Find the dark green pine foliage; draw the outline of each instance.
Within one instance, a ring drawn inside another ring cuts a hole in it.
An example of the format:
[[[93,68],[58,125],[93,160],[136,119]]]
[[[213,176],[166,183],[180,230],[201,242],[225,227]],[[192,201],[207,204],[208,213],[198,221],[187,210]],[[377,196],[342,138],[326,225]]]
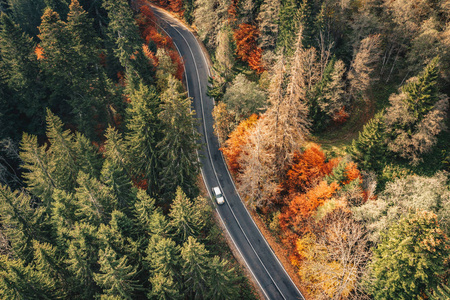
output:
[[[94,225],[98,225],[103,222],[109,219],[110,214],[117,205],[117,199],[110,192],[109,188],[96,179],[80,171],[77,178],[78,188],[76,188],[75,198],[77,207],[76,214],[78,218]]]
[[[101,182],[105,184],[109,189],[110,193],[117,199],[118,203],[117,202],[118,207],[127,211],[129,207],[133,205],[134,198],[135,196],[135,192],[132,188],[132,183],[129,177],[123,168],[119,165],[115,164],[111,160],[107,159],[104,162],[100,178]]]
[[[76,213],[77,208],[76,201],[73,194],[70,194],[64,191],[56,189],[52,196],[53,201],[52,202],[50,221],[52,228],[52,238],[60,251],[66,251],[68,246],[67,242],[70,238],[70,230],[75,224],[77,220]]]
[[[302,29],[302,41],[303,47],[308,48],[315,45],[315,39],[317,38],[315,35],[315,19],[313,5],[312,0],[303,0],[299,8],[298,12],[298,19],[299,25]]]
[[[103,288],[103,293],[109,296],[117,296],[122,298],[120,299],[135,299],[135,293],[140,290],[142,290],[142,286],[134,279],[137,273],[136,267],[129,265],[127,257],[122,255],[121,259],[117,257],[117,253],[109,247],[104,250],[100,249],[98,256],[99,256],[98,262],[100,266],[100,272],[94,274],[94,280],[99,286]]]
[[[69,11],[69,0],[44,0],[45,5],[55,11],[64,19],[66,19],[66,17]]]
[[[98,269],[97,260],[98,262],[99,240],[97,234],[97,227],[91,225],[87,223],[82,222],[75,225],[70,232],[71,237],[67,251],[65,262],[67,266],[67,269],[72,275],[69,283],[72,293],[76,298],[87,299],[91,299],[99,290],[94,281],[94,274]]]
[[[183,5],[184,11],[183,16],[186,21],[188,24],[192,24],[193,20],[194,4],[194,0],[183,0]]]
[[[406,102],[410,111],[411,111],[413,116],[419,121],[430,111],[431,111],[436,103],[439,99],[439,90],[437,85],[437,81],[439,76],[439,70],[438,66],[439,58],[437,57],[432,60],[418,76],[418,80],[415,82],[411,82],[402,87],[402,91],[407,95]]]
[[[445,260],[450,256],[450,249],[447,237],[439,227],[435,214],[427,212],[418,212],[409,214],[396,223],[392,224],[390,228],[381,235],[381,241],[373,252],[373,258],[369,268],[370,272],[369,292],[373,295],[374,299],[419,299],[418,295],[424,295],[431,290],[435,290],[443,282],[442,277],[447,271]]]
[[[181,272],[184,278],[185,295],[190,299],[205,299],[208,293],[208,268],[209,262],[207,258],[208,253],[203,244],[199,243],[194,237],[188,237],[188,240],[183,245],[181,249],[181,263],[182,267]]]
[[[175,199],[172,203],[170,213],[169,211],[170,222],[169,224],[174,232],[174,239],[180,243],[184,243],[190,236],[197,237],[204,226],[203,216],[201,215],[201,211],[195,206],[193,201],[187,197],[180,187],[178,187],[176,193]]]
[[[208,283],[210,287],[206,298],[209,299],[224,300],[231,299],[235,299],[239,298],[235,284],[236,276],[234,273],[234,268],[229,268],[227,260],[221,260],[219,256],[214,256],[210,261],[208,265],[209,270],[208,279]]]
[[[148,195],[143,189],[139,189],[136,196],[136,200],[134,204],[134,208],[136,224],[137,226],[145,230],[149,227],[152,221],[152,217],[155,211],[155,200]]]
[[[76,163],[77,159],[74,145],[73,134],[68,130],[63,130],[63,124],[60,119],[56,116],[47,108],[47,136],[50,146],[46,152],[49,159],[49,171],[55,182],[57,188],[70,192],[74,191],[78,172]]]
[[[182,91],[181,83],[174,76],[169,76],[167,89],[161,96],[161,111],[158,116],[163,126],[162,132],[164,137],[158,145],[159,149],[162,168],[160,183],[163,192],[171,198],[179,185],[190,198],[197,192],[195,183],[199,170],[199,166],[196,151],[199,147],[198,143],[199,133],[194,130],[194,117],[195,113],[191,108],[191,99],[186,97],[186,93]]]
[[[103,154],[106,160],[108,160],[114,165],[128,173],[129,178],[131,178],[131,173],[129,168],[130,162],[128,161],[129,157],[127,147],[123,139],[123,135],[117,131],[114,127],[109,126],[106,131],[105,136],[106,140],[104,146],[104,152]]]
[[[55,298],[63,299],[67,297],[64,292],[66,288],[68,273],[65,269],[65,264],[64,266],[63,261],[60,257],[61,253],[59,253],[55,247],[48,243],[41,243],[35,240],[33,241],[34,257],[33,264],[35,269],[39,275],[46,279],[45,281],[51,283],[54,287],[55,293],[54,291]]]
[[[38,146],[37,137],[35,136],[24,133],[20,146],[20,157],[23,163],[22,167],[25,171],[22,176],[27,186],[27,190],[42,201],[46,206],[51,202],[50,198],[54,190],[57,186],[55,180],[52,176],[50,169],[50,160],[45,150],[45,146]]]
[[[55,283],[54,281],[43,274],[34,270],[31,266],[27,266],[24,261],[19,258],[15,259],[11,259],[4,255],[0,255],[0,292],[2,296],[2,299],[40,299],[45,300],[62,299],[60,291],[56,290]]]
[[[285,53],[289,56],[294,53],[294,47],[297,33],[298,29],[298,16],[297,12],[298,8],[295,0],[285,0],[282,4],[279,14],[279,33],[277,41],[277,50],[283,49]]]
[[[362,169],[366,170],[381,171],[386,161],[388,153],[387,149],[385,128],[383,120],[383,112],[380,112],[373,117],[367,124],[365,124],[357,139],[353,140],[351,145],[348,149],[354,159]]]
[[[151,238],[148,246],[146,260],[150,270],[150,276],[149,280],[152,287],[151,291],[148,296],[149,298],[164,299],[181,299],[181,295],[180,291],[181,287],[181,279],[179,270],[180,268],[180,247],[171,239],[156,235]],[[161,279],[166,279],[165,281]]]
[[[4,98],[7,104],[8,114],[2,117],[7,119],[19,127],[14,130],[21,135],[22,131],[35,132],[40,126],[43,121],[44,107],[47,105],[43,99],[43,88],[39,79],[39,70],[38,65],[34,51],[35,47],[35,42],[17,25],[6,14],[2,13],[0,19],[1,23],[0,38],[0,66],[1,78],[8,90],[8,97]]]
[[[74,143],[73,147],[76,154],[76,160],[77,168],[85,173],[90,175],[95,178],[99,178],[102,164],[102,160],[99,154],[97,149],[86,136],[78,132],[75,133]]]
[[[3,233],[8,240],[13,251],[14,256],[21,258],[28,262],[32,257],[32,240],[39,237],[44,238],[47,227],[44,213],[43,208],[32,208],[33,202],[30,196],[25,192],[13,191],[8,187],[4,186],[0,186],[0,215]]]
[[[7,0],[9,8],[10,13],[13,18],[27,34],[33,37],[37,36],[39,32],[38,27],[40,25],[42,13],[46,6],[44,0]]]
[[[147,180],[148,190],[151,194],[155,194],[158,190],[158,177],[160,169],[159,162],[157,144],[161,139],[161,123],[158,117],[160,101],[158,94],[153,86],[149,87],[141,83],[137,90],[130,91],[130,104],[127,108],[126,113],[126,125],[127,129],[126,138],[126,143],[128,147],[128,152],[130,156],[129,160],[133,162],[132,167],[137,180]]]
[[[142,81],[146,84],[150,84],[153,73],[152,68],[148,60],[143,53],[142,48],[142,41],[139,35],[138,28],[128,3],[126,0],[103,0],[103,6],[108,13],[109,22],[108,27],[108,34],[111,41],[114,45],[113,51],[115,56],[119,61],[121,65],[125,70],[129,84],[137,86],[137,82]]]

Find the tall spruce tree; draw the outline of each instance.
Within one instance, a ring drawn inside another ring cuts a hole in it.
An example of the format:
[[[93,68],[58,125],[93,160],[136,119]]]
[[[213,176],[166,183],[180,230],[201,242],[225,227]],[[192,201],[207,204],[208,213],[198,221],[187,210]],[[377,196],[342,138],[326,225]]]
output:
[[[195,237],[198,236],[201,230],[204,226],[204,222],[202,218],[203,217],[198,209],[194,206],[194,202],[190,199],[189,199],[179,186],[176,191],[176,195],[171,207],[169,215],[171,220],[169,224],[174,231],[174,237],[178,242],[183,243],[187,240],[189,236]]]
[[[158,174],[160,170],[158,154],[157,143],[161,140],[160,125],[160,120],[158,119],[159,107],[159,97],[154,87],[147,87],[142,82],[137,90],[131,91],[130,98],[131,102],[126,111],[127,115],[126,120],[127,133],[126,134],[126,142],[132,165],[135,174],[137,174],[138,179],[143,179],[147,181],[148,189],[150,193],[155,194],[158,190]]]
[[[110,296],[117,296],[123,299],[135,299],[135,292],[143,288],[134,278],[137,272],[136,268],[128,264],[126,255],[120,258],[117,258],[117,254],[110,248],[108,247],[104,250],[100,249],[98,262],[100,266],[100,272],[94,274],[94,279],[97,284],[103,288],[103,293]]]
[[[276,48],[279,49],[283,49],[288,56],[293,55],[297,31],[298,31],[298,16],[297,12],[298,8],[295,0],[285,0],[279,12],[279,31]]]
[[[158,116],[163,126],[162,130],[164,137],[158,145],[162,167],[160,183],[162,190],[170,196],[174,194],[177,186],[180,186],[189,196],[193,196],[196,192],[195,183],[199,168],[196,152],[198,148],[198,142],[199,134],[194,129],[194,118],[195,112],[191,110],[191,99],[186,97],[186,93],[181,92],[182,89],[181,84],[176,78],[170,76],[168,82],[168,88],[161,96],[161,111]]]

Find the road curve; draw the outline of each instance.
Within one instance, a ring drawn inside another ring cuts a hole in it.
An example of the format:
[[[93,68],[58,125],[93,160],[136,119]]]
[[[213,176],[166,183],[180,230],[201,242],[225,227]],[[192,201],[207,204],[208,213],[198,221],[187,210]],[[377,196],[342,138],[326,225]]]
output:
[[[220,186],[226,201],[224,205],[214,205],[231,238],[245,262],[267,299],[304,299],[303,295],[294,284],[286,272],[255,224],[240,198],[219,149],[219,143],[213,132],[213,123],[212,112],[214,104],[212,99],[206,95],[209,74],[209,65],[196,38],[183,24],[159,8],[151,6],[152,10],[159,21],[159,24],[173,40],[185,63],[185,78],[189,96],[193,98],[193,107],[196,112],[196,116],[199,121],[198,130],[202,136],[202,147],[199,154],[204,182],[210,194],[213,186]]]

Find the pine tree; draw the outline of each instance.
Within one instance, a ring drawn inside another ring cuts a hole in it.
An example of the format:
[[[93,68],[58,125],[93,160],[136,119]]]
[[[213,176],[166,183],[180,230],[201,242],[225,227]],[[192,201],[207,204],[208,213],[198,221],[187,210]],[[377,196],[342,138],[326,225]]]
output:
[[[27,34],[34,37],[38,35],[38,26],[40,25],[42,13],[45,8],[46,8],[46,4],[44,0],[7,0],[9,8],[10,14],[14,19]]]
[[[175,284],[171,287],[177,290],[181,289],[180,288],[180,280],[181,278],[179,273],[180,255],[180,247],[170,238],[166,238],[156,235],[155,235],[150,239],[148,247],[146,251],[147,256],[145,258],[146,261],[150,270],[151,277],[158,276],[156,275],[161,274],[173,280]]]
[[[196,237],[204,226],[204,222],[201,215],[199,210],[195,207],[193,201],[187,197],[179,186],[176,191],[176,195],[174,200],[173,200],[169,214],[171,220],[169,224],[173,229],[174,231],[175,240],[183,244],[187,240],[189,236]]]
[[[51,195],[54,188],[58,188],[55,180],[52,176],[50,169],[50,159],[45,151],[45,146],[39,146],[36,138],[38,137],[24,133],[20,146],[21,151],[20,153],[20,157],[23,162],[22,168],[27,171],[23,175],[24,180],[27,185],[27,189],[47,205],[49,204]]]
[[[236,289],[234,285],[234,281],[236,280],[236,276],[234,273],[234,269],[227,266],[228,262],[225,260],[221,260],[218,256],[214,256],[210,261],[208,265],[209,273],[207,277],[208,279],[209,291],[207,295],[207,299],[234,299],[238,297]]]
[[[101,222],[109,218],[109,214],[117,207],[117,200],[107,187],[96,179],[80,171],[77,178],[77,182],[79,187],[74,190],[76,190],[75,195],[77,208],[76,215],[81,219],[92,224],[98,225]]]
[[[134,278],[137,273],[136,267],[129,265],[126,256],[118,259],[116,253],[109,246],[104,250],[100,249],[98,256],[99,256],[100,273],[94,273],[94,281],[101,287],[103,288],[103,292],[111,296],[119,296],[125,299],[134,299],[134,293],[143,288]]]
[[[90,299],[98,290],[95,284],[94,278],[94,273],[97,269],[98,253],[99,244],[98,246],[97,228],[87,223],[81,222],[83,223],[77,223],[70,232],[71,238],[68,248],[65,262],[68,270],[73,275],[70,282],[72,291],[75,295],[79,294],[81,299]]]
[[[41,208],[32,208],[33,203],[31,197],[25,192],[11,191],[10,187],[0,186],[0,215],[3,231],[10,244],[15,255],[25,261],[29,261],[31,259],[32,251],[32,240],[39,237],[43,237],[43,232],[46,228],[44,210]]]
[[[40,299],[44,300],[57,299],[62,299],[61,296],[60,291],[55,290],[55,284],[51,279],[27,266],[23,260],[17,259],[12,260],[6,256],[2,255],[0,257],[0,297],[3,299]]]
[[[39,70],[35,54],[34,55],[35,44],[30,36],[24,33],[19,26],[15,24],[8,15],[2,13],[0,20],[1,24],[0,37],[0,54],[1,60],[0,67],[2,71],[2,79],[6,85],[12,92],[12,99],[7,100],[8,106],[24,114],[27,118],[31,125],[26,126],[20,125],[21,129],[29,131],[29,130],[36,131],[37,124],[41,123],[45,104],[42,87],[37,77]],[[17,126],[21,123],[16,122]]]
[[[76,154],[76,159],[77,169],[82,171],[87,174],[95,178],[99,178],[101,167],[102,161],[97,149],[86,136],[79,132],[75,133],[74,143],[73,147]]]
[[[282,5],[279,14],[279,32],[276,46],[277,50],[283,49],[285,53],[289,56],[294,52],[293,47],[295,43],[296,34],[298,30],[297,9],[297,5],[295,0],[286,0]]]
[[[64,298],[68,295],[65,295],[67,272],[65,271],[65,267],[62,260],[59,256],[60,254],[55,247],[48,243],[41,243],[33,239],[34,259],[34,267],[40,276],[46,278],[48,282],[52,282],[52,285],[54,285],[55,293],[56,298]]]
[[[134,219],[138,228],[142,228],[146,232],[148,232],[148,229],[152,221],[153,214],[155,211],[155,200],[149,196],[146,192],[140,189],[137,193],[136,200],[134,204],[135,217]]]
[[[447,237],[439,227],[436,217],[433,213],[425,212],[419,212],[403,217],[399,222],[394,224],[381,236],[381,240],[374,252],[374,256],[370,268],[371,280],[368,284],[371,292],[375,299],[387,299],[391,298],[408,299],[414,299],[430,290],[435,289],[442,281],[441,277],[446,271],[444,260],[450,255]]]
[[[114,165],[125,171],[131,179],[129,164],[130,166],[128,151],[125,143],[123,139],[122,134],[117,131],[114,127],[109,126],[106,131],[105,136],[106,140],[104,146],[104,155],[107,160],[110,160],[111,164]]]
[[[103,164],[100,178],[101,182],[107,186],[109,191],[114,197],[118,202],[118,206],[126,211],[129,207],[133,205],[134,197],[134,193],[135,193],[132,189],[132,183],[127,174],[119,165],[115,165],[110,159],[106,159]]]
[[[67,250],[67,244],[70,238],[70,231],[73,226],[78,219],[76,216],[76,210],[77,208],[75,199],[73,194],[70,194],[62,190],[55,189],[53,193],[52,198],[52,204],[50,216],[50,222],[52,226],[52,231],[56,246],[57,246],[59,251]]]
[[[383,162],[386,160],[387,146],[385,142],[386,135],[382,117],[382,113],[378,113],[366,124],[364,125],[363,129],[359,134],[358,139],[353,140],[349,150],[352,156],[362,169],[367,170],[378,170],[383,167]]]
[[[46,154],[49,156],[50,166],[49,170],[58,188],[69,192],[73,191],[76,181],[76,177],[78,172],[76,163],[77,157],[74,148],[73,134],[68,130],[63,131],[63,124],[60,119],[60,118],[55,115],[47,108],[47,136],[50,146]]]
[[[152,87],[148,87],[141,83],[138,89],[132,92],[130,96],[130,104],[127,109],[127,118],[126,125],[127,129],[126,138],[126,142],[133,170],[137,180],[146,179],[150,193],[156,193],[158,184],[158,174],[160,169],[159,164],[157,144],[161,138],[160,135],[160,122],[158,118],[159,108],[159,99],[156,90]]]
[[[312,0],[303,0],[299,7],[298,14],[299,26],[301,26],[303,35],[302,42],[303,47],[308,48],[314,45],[314,20],[313,7]]]
[[[182,274],[184,278],[184,289],[187,296],[191,299],[201,299],[206,297],[208,292],[208,266],[209,262],[206,256],[210,253],[205,248],[203,244],[199,243],[195,238],[190,236],[186,242],[183,245],[181,249],[181,256]]]
[[[149,278],[152,288],[151,292],[147,296],[152,299],[165,300],[170,300],[183,299],[182,294],[177,286],[177,284],[174,280],[171,275],[169,275],[162,273],[158,273]]]
[[[186,93],[181,93],[181,84],[178,80],[171,76],[168,82],[169,87],[161,96],[161,111],[158,116],[163,126],[162,131],[165,137],[158,143],[162,167],[160,185],[162,190],[170,195],[174,193],[177,186],[179,186],[190,196],[195,193],[195,183],[199,168],[196,152],[198,148],[198,143],[199,134],[194,129],[194,118],[195,112],[191,110],[191,99],[186,97]]]

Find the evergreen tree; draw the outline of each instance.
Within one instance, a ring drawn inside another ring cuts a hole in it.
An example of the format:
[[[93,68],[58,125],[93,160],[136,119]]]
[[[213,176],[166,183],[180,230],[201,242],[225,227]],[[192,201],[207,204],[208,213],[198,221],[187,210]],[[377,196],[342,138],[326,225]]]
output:
[[[97,149],[86,136],[79,132],[75,133],[74,143],[73,147],[76,154],[76,159],[77,169],[82,171],[87,174],[95,178],[99,178],[102,161]]]
[[[45,0],[7,0],[9,8],[11,15],[14,19],[23,29],[27,34],[33,37],[37,36],[39,32],[38,27],[41,21],[42,13],[46,6]]]
[[[11,110],[6,117],[20,127],[18,131],[23,130],[35,132],[42,121],[45,103],[43,99],[43,92],[42,87],[38,78],[39,70],[34,50],[36,46],[31,37],[24,33],[21,28],[12,21],[6,14],[2,13],[0,19],[1,24],[0,37],[0,68],[2,72],[2,79],[11,92],[11,96],[5,99],[8,106]],[[25,118],[28,120],[25,122],[19,122],[18,118]]]
[[[419,212],[403,217],[398,223],[394,223],[381,237],[381,241],[374,251],[374,256],[370,268],[371,279],[369,285],[371,294],[377,299],[415,299],[438,286],[442,281],[441,276],[447,271],[444,262],[449,256],[450,252],[447,238],[438,225],[435,214],[427,212]]]
[[[189,236],[195,237],[198,236],[201,230],[204,226],[204,222],[202,218],[203,217],[198,209],[194,205],[193,201],[187,197],[179,186],[176,191],[176,195],[171,207],[169,215],[171,219],[169,224],[173,228],[176,241],[183,243],[187,240]]]
[[[62,299],[66,297],[65,292],[65,288],[67,274],[62,260],[59,256],[60,254],[55,247],[48,243],[41,243],[35,240],[33,241],[34,257],[34,267],[38,274],[43,277],[54,286],[55,291],[54,295],[58,298]]]
[[[58,188],[70,192],[72,192],[75,186],[76,178],[78,172],[76,163],[77,159],[74,147],[73,134],[68,130],[63,131],[63,124],[59,118],[48,109],[47,110],[47,136],[50,146],[47,152],[49,159],[49,170]]]
[[[194,129],[194,118],[195,112],[191,110],[191,99],[186,97],[186,93],[181,93],[181,84],[178,80],[171,76],[168,82],[169,87],[161,96],[161,111],[158,116],[163,126],[162,130],[164,137],[158,145],[160,152],[160,157],[162,165],[160,184],[164,193],[173,194],[178,185],[190,196],[194,195],[195,191],[195,183],[199,168],[196,152],[198,148],[198,143],[199,134]]]
[[[308,48],[314,45],[314,25],[315,18],[313,12],[313,7],[312,0],[303,0],[301,4],[297,13],[298,15],[299,26],[303,27],[302,28],[302,32],[303,36],[302,41],[303,47]]]
[[[27,266],[23,260],[17,259],[12,260],[6,256],[2,255],[0,257],[0,297],[3,299],[40,299],[44,300],[59,299],[63,299],[61,297],[60,291],[55,290],[55,284],[52,279],[32,269],[31,266]]]
[[[151,238],[146,252],[147,254],[146,260],[149,266],[151,276],[150,276],[149,280],[152,284],[152,290],[149,295],[150,298],[165,299],[169,299],[169,297],[173,296],[177,297],[181,288],[180,283],[179,265],[180,263],[180,247],[171,239],[156,235]],[[167,282],[161,282],[161,278],[166,278]]]
[[[182,274],[184,278],[185,295],[190,299],[202,299],[206,298],[208,291],[208,266],[209,262],[207,258],[208,253],[203,244],[199,243],[195,238],[190,236],[186,242],[183,245],[181,249],[181,256]]]
[[[50,222],[52,226],[52,232],[55,243],[59,251],[67,250],[67,243],[70,238],[70,231],[73,226],[78,219],[76,216],[76,210],[77,208],[75,199],[73,195],[66,192],[62,190],[55,189],[52,196],[52,204],[50,218]]]
[[[297,9],[297,5],[295,0],[286,0],[282,5],[279,14],[279,31],[276,48],[279,49],[283,49],[287,55],[293,55],[296,36],[298,30]]]
[[[98,225],[101,222],[109,218],[109,215],[113,209],[117,207],[117,200],[107,187],[96,179],[80,171],[77,178],[78,188],[76,188],[75,196],[77,208],[76,214],[79,218],[92,224]]]
[[[111,194],[117,199],[118,203],[118,207],[126,210],[133,205],[134,197],[135,192],[132,189],[132,183],[125,171],[125,170],[118,165],[115,165],[111,160],[107,159],[104,162],[100,178],[102,182],[108,187]]]
[[[75,295],[80,295],[80,298],[85,299],[90,299],[99,290],[94,281],[94,273],[97,269],[98,253],[99,244],[98,246],[97,228],[87,223],[81,222],[83,223],[77,223],[71,231],[70,230],[71,238],[68,248],[65,262],[68,270],[72,275],[70,282],[72,293]]]
[[[29,261],[31,259],[32,251],[32,240],[39,237],[43,237],[42,233],[46,228],[44,211],[40,207],[32,208],[33,204],[30,195],[26,194],[26,192],[12,192],[10,187],[0,186],[0,215],[2,227],[2,231],[8,240],[15,255],[25,261]]]
[[[158,184],[158,174],[160,169],[157,148],[157,144],[160,139],[160,122],[158,118],[159,106],[159,99],[156,90],[152,87],[148,87],[141,83],[138,89],[131,92],[130,97],[131,102],[127,109],[127,117],[126,126],[128,130],[126,137],[126,142],[132,165],[135,174],[137,174],[137,179],[143,179],[147,180],[149,193],[156,193]]]
[[[147,231],[152,221],[152,218],[155,211],[155,200],[148,195],[144,190],[139,189],[137,193],[136,200],[134,207],[136,224],[138,228],[142,228],[145,231]]]
[[[359,134],[358,139],[353,140],[352,144],[349,149],[350,152],[353,158],[364,170],[380,170],[383,166],[386,160],[387,146],[385,142],[386,136],[382,117],[382,113],[378,113],[366,124],[364,125],[363,129]]]
[[[129,157],[127,148],[122,136],[123,135],[117,131],[114,127],[109,126],[106,131],[105,136],[106,140],[104,146],[104,157],[111,162],[111,164],[127,172],[127,176],[131,178],[130,173],[130,169],[129,167],[130,163],[128,160]]]
[[[227,266],[227,261],[221,260],[218,256],[214,256],[210,261],[208,265],[209,273],[207,277],[208,279],[209,291],[207,295],[207,299],[234,299],[238,298],[237,291],[234,282],[236,278],[234,274],[234,269]]]
[[[128,265],[127,257],[117,258],[117,254],[109,246],[104,250],[100,249],[98,262],[100,266],[100,273],[94,273],[94,281],[101,287],[103,288],[103,292],[111,296],[119,296],[123,299],[134,299],[135,292],[143,288],[134,278],[137,272],[136,267]]]

